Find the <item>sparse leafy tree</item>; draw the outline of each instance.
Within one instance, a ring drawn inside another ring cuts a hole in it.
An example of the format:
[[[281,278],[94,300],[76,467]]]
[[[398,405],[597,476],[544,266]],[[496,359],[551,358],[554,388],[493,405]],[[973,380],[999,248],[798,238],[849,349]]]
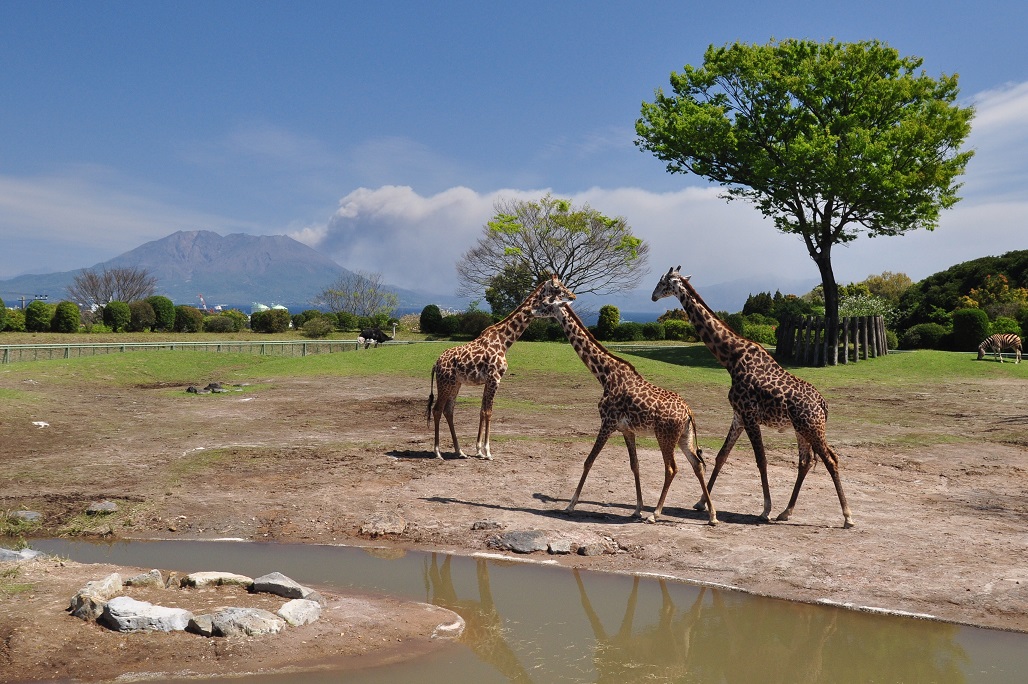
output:
[[[74,277],[72,285],[67,288],[68,298],[85,308],[102,307],[112,301],[129,302],[147,298],[154,294],[158,281],[146,268],[132,267],[123,267],[108,269],[102,266],[100,270],[92,269],[84,269]]]
[[[333,313],[347,312],[360,316],[371,317],[383,313],[388,319],[398,304],[398,296],[393,292],[385,289],[381,273],[371,273],[360,271],[355,273],[346,273],[316,296],[314,303],[323,306]]]
[[[501,271],[491,278],[489,284],[485,289],[485,298],[489,305],[494,316],[501,318],[505,317],[517,307],[532,291],[537,283],[537,279],[528,268],[526,263],[520,261],[516,263],[504,265]]]
[[[649,246],[634,235],[624,217],[610,218],[587,206],[576,208],[568,201],[547,195],[537,202],[516,199],[500,200],[495,205],[496,214],[483,229],[483,235],[474,246],[465,253],[457,265],[460,292],[471,296],[499,286],[513,291],[507,298],[521,294],[518,304],[528,292],[516,293],[517,288],[508,288],[509,281],[518,282],[524,273],[530,274],[534,286],[542,276],[556,274],[568,288],[578,294],[606,294],[634,287],[641,276],[645,275]]]
[[[638,145],[666,162],[669,173],[693,172],[726,187],[725,198],[749,200],[783,232],[801,237],[822,278],[829,338],[838,332],[838,289],[831,261],[832,246],[853,241],[863,232],[871,237],[899,235],[916,228],[935,229],[941,211],[958,202],[957,182],[973,152],[959,150],[969,132],[974,109],[957,105],[957,76],[941,76],[937,81],[920,70],[922,59],[904,56],[879,41],[847,43],[789,40],[762,45],[735,44],[707,49],[702,67],[687,66],[671,76],[672,96],[658,90],[654,102],[642,104],[642,117],[637,121]]]

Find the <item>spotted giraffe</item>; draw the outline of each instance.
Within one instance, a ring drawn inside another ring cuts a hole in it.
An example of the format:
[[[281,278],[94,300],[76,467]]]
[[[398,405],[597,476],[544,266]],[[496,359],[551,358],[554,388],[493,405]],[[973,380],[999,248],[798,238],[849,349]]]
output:
[[[637,505],[632,517],[642,517],[643,503],[635,435],[651,433],[656,437],[664,459],[665,477],[661,494],[653,513],[645,519],[653,523],[660,517],[668,491],[677,471],[675,456],[676,444],[685,453],[700,484],[704,502],[709,512],[709,525],[717,525],[716,512],[704,480],[704,467],[701,451],[697,448],[695,419],[687,403],[677,394],[645,381],[630,363],[612,354],[599,343],[564,300],[545,301],[534,312],[537,316],[554,318],[561,326],[572,346],[603,387],[603,395],[599,403],[601,426],[592,449],[586,459],[580,481],[566,510],[569,514],[574,511],[592,465],[608,439],[616,430],[622,433],[627,447],[637,495]]]
[[[506,351],[524,332],[533,319],[532,309],[546,299],[557,297],[574,300],[575,295],[562,284],[555,274],[544,279],[520,305],[501,321],[487,328],[474,341],[445,350],[433,366],[426,416],[428,420],[434,419],[434,451],[436,459],[441,459],[439,436],[440,419],[444,414],[451,434],[454,452],[461,458],[468,457],[459,447],[453,420],[454,405],[462,384],[485,385],[480,412],[480,419],[476,444],[476,457],[492,460],[489,442],[489,433],[493,402],[499,384],[507,369]],[[437,401],[431,388],[432,384],[439,390]]]
[[[993,353],[1000,362],[1003,362],[1002,349],[1009,349],[1015,353],[1015,363],[1020,363],[1022,355],[1022,340],[1017,334],[994,334],[984,340],[978,348],[978,360],[983,359],[987,353]]]
[[[782,431],[791,426],[796,432],[799,452],[798,475],[788,506],[776,519],[787,521],[793,512],[803,480],[813,463],[811,451],[822,459],[832,479],[842,508],[845,529],[855,525],[840,480],[838,455],[826,441],[827,403],[817,389],[783,369],[762,346],[735,333],[711,311],[690,283],[689,277],[680,275],[679,267],[668,271],[653,290],[652,301],[673,295],[678,298],[700,338],[731,375],[732,382],[728,397],[734,413],[727,437],[717,456],[707,487],[712,490],[718,474],[743,430],[747,433],[753,448],[762,483],[764,504],[761,520],[769,520],[771,501],[766,468],[766,458],[760,427],[764,425]],[[695,508],[702,508],[703,500]]]

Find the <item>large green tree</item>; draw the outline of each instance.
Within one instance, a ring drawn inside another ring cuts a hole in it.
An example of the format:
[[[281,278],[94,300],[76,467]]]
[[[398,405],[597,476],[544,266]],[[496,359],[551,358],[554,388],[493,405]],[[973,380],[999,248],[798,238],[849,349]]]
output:
[[[837,335],[839,296],[831,258],[834,245],[849,243],[864,233],[871,237],[898,235],[917,228],[935,229],[941,211],[958,201],[959,177],[973,153],[959,150],[969,132],[974,109],[957,105],[957,75],[932,78],[921,71],[921,58],[900,56],[898,51],[878,41],[847,43],[788,40],[761,45],[735,44],[707,49],[702,67],[687,66],[671,75],[672,95],[657,90],[654,102],[644,102],[637,125],[638,145],[666,163],[669,173],[693,172],[726,187],[725,198],[750,200],[781,232],[800,236],[821,274],[830,339]]]
[[[471,295],[504,289],[504,297],[520,302],[544,275],[556,274],[569,289],[579,294],[606,294],[632,288],[646,272],[649,246],[634,234],[624,217],[610,218],[587,205],[575,208],[570,201],[548,195],[536,202],[517,199],[499,200],[495,206],[496,214],[486,225],[477,243],[464,254],[457,265],[460,293]],[[526,292],[512,292],[511,288],[527,282]],[[531,275],[527,280],[521,277],[526,273]]]

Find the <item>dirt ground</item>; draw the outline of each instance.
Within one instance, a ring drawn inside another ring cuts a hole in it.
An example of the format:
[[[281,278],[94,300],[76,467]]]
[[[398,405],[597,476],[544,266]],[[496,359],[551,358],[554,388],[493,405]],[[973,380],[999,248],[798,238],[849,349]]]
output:
[[[831,408],[829,439],[842,458],[842,480],[857,526],[844,530],[838,499],[822,464],[808,475],[791,521],[762,523],[759,479],[748,440],[740,439],[712,494],[721,522],[714,528],[692,506],[701,492],[683,456],[660,522],[649,524],[630,519],[635,495],[622,439],[611,439],[591,472],[575,515],[564,514],[599,423],[596,407],[601,387],[590,378],[561,387],[513,367],[501,386],[493,420],[492,461],[454,458],[443,426],[445,460],[432,459],[432,435],[424,419],[429,382],[402,378],[265,378],[221,394],[191,395],[183,385],[104,389],[102,378],[52,382],[42,366],[32,379],[0,371],[0,390],[18,390],[1,419],[0,512],[27,509],[44,513],[45,525],[37,534],[107,534],[122,538],[203,539],[225,537],[325,544],[370,544],[360,527],[378,513],[396,513],[407,522],[404,532],[377,537],[373,543],[468,554],[491,550],[486,541],[497,531],[472,529],[475,522],[493,521],[506,530],[545,530],[580,547],[602,541],[611,551],[600,555],[539,556],[575,566],[630,573],[647,572],[741,588],[760,595],[924,614],[953,622],[1028,632],[1028,363],[1006,379],[964,379],[926,392],[917,386],[883,391],[873,383],[826,395]],[[59,582],[29,573],[33,592],[0,596],[0,681],[53,677],[49,647],[59,639],[84,673],[102,662],[135,671],[124,650],[115,646],[125,635],[103,636],[60,611],[46,627],[47,639],[12,639],[19,622],[48,600],[63,607],[81,578],[50,565],[45,567]],[[725,387],[668,387],[681,393],[696,412],[701,440],[711,464],[731,420]],[[795,479],[795,436],[765,431],[774,516],[785,507]],[[654,441],[640,442],[644,501],[652,509],[662,484],[662,462]],[[465,386],[457,410],[458,437],[473,452],[481,389]],[[146,650],[150,671],[174,671],[181,657],[176,648]],[[81,515],[88,504],[106,499],[117,501],[121,510],[100,523]],[[226,378],[196,378],[194,384],[222,381]]]

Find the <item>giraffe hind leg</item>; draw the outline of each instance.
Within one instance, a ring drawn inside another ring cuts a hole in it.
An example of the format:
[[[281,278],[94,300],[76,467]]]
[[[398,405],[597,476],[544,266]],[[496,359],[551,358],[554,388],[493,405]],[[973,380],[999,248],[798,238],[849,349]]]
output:
[[[716,510],[713,504],[708,487],[704,478],[704,461],[700,451],[695,444],[691,430],[687,427],[685,434],[678,442],[679,446],[688,459],[699,482],[702,494],[702,498],[696,506],[696,510],[702,510],[704,504],[709,513],[708,524],[713,526],[718,523]],[[664,498],[662,494],[661,504]],[[672,455],[674,446],[672,444]]]
[[[637,498],[636,508],[632,514],[631,518],[642,518],[643,502],[639,466],[635,436],[633,433],[625,432],[623,435],[629,455],[630,467],[634,477],[634,481]],[[646,520],[649,522],[655,522],[652,515]]]

